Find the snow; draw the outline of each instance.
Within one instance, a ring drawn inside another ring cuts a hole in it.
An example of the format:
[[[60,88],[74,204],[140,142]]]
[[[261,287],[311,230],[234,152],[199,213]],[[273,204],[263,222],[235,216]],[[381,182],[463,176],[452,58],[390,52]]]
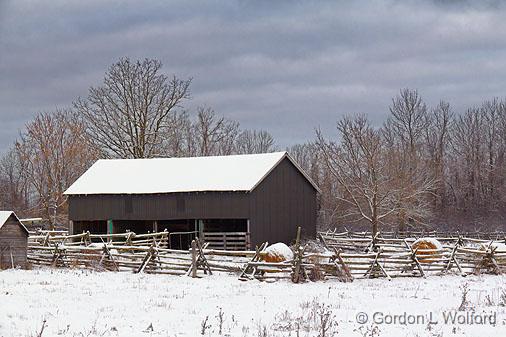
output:
[[[497,242],[491,241],[492,242],[481,243],[479,248],[483,249],[481,250],[486,250],[490,247],[491,249],[495,249],[496,252],[506,252],[506,244],[501,242]]]
[[[105,272],[101,273],[81,270],[44,268],[29,271],[15,270],[0,272],[0,336],[37,336],[45,319],[46,325],[42,336],[168,336],[172,337],[201,336],[202,324],[208,316],[204,336],[219,336],[220,311],[223,317],[222,336],[246,337],[263,335],[264,328],[268,337],[296,336],[299,327],[299,336],[318,336],[320,314],[328,314],[333,326],[326,336],[332,336],[331,332],[338,332],[337,336],[501,336],[505,332],[506,307],[503,306],[506,277],[489,275],[463,277],[449,276],[423,278],[375,279],[356,280],[352,283],[340,283],[335,281],[295,284],[288,281],[269,283],[254,281],[240,282],[237,277],[225,274],[206,276],[200,279],[154,275]],[[462,302],[462,288],[465,283],[469,286],[468,304],[460,314],[469,316],[496,313],[497,324],[445,324],[443,316],[445,312],[456,313]],[[437,324],[371,323],[377,312],[387,315],[428,315],[432,312]],[[364,324],[358,323],[356,317],[362,312],[368,315],[369,321]]]
[[[68,188],[65,194],[69,195],[82,194],[142,194],[205,191],[252,191],[274,167],[286,157],[298,167],[286,152],[276,152],[274,153],[242,155],[177,158],[129,159],[99,160]]]
[[[496,249],[496,252],[506,252],[506,245],[505,243],[501,243],[495,242],[493,243],[492,243],[491,247]]]
[[[286,244],[279,242],[274,244],[273,244],[264,249],[261,253],[261,256],[268,256],[270,257],[270,261],[289,261],[293,259],[293,253],[291,249]]]
[[[0,228],[3,225],[12,214],[14,212],[10,211],[0,211]]]
[[[440,250],[444,249],[442,245],[437,239],[429,237],[424,237],[416,240],[412,245],[413,246],[414,246],[422,242],[426,242],[431,244],[435,247],[434,249]]]
[[[0,228],[2,227],[11,215],[13,215],[17,218],[16,214],[14,212],[10,211],[0,211]],[[22,224],[21,223],[22,228],[28,233],[28,231],[24,225]],[[19,222],[19,219],[18,220]]]

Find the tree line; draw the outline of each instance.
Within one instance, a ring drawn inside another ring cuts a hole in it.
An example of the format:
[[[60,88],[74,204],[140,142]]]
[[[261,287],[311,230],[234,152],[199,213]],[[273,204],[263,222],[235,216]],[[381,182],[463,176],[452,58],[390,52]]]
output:
[[[442,101],[434,107],[428,106],[416,90],[404,89],[391,102],[388,116],[382,126],[376,126],[363,114],[348,115],[337,120],[335,132],[327,135],[317,128],[314,140],[290,146],[287,150],[320,187],[318,221],[321,228],[340,226],[359,228],[408,230],[440,225],[462,228],[492,229],[501,226],[505,213],[506,100],[493,99],[461,112],[455,112],[449,103]],[[41,216],[52,223],[65,223],[67,211],[63,191],[99,158],[138,158],[204,156],[271,152],[280,149],[268,131],[243,129],[238,122],[219,115],[210,107],[200,107],[190,112],[185,107],[190,98],[191,78],[183,79],[163,74],[161,61],[149,59],[134,61],[124,57],[109,68],[101,84],[90,88],[87,97],[78,97],[70,107],[37,114],[21,132],[11,148],[0,160],[0,208],[16,210],[21,216]]]
[[[404,89],[392,99],[387,120],[379,127],[375,127],[363,114],[342,117],[337,123],[336,132],[332,135],[325,135],[318,129],[314,141],[292,147],[290,151],[323,190],[320,196],[320,224],[332,227],[336,224],[346,226],[370,228],[374,232],[383,228],[402,231],[437,228],[442,229],[492,230],[504,229],[504,217],[506,213],[506,165],[505,161],[506,145],[506,101],[498,99],[484,101],[481,105],[456,114],[448,102],[442,101],[430,108],[416,90]]]
[[[190,98],[191,79],[180,79],[163,75],[161,62],[157,60],[132,61],[125,57],[111,66],[106,73],[102,84],[90,88],[87,97],[80,97],[68,108],[39,114],[31,121],[27,123],[12,147],[0,160],[0,209],[14,210],[21,216],[40,216],[52,223],[66,223],[67,216],[66,199],[62,193],[99,158],[139,158],[205,156],[271,152],[276,149],[272,135],[266,131],[242,129],[239,123],[219,115],[208,107],[199,107],[193,112],[185,109],[184,105]]]

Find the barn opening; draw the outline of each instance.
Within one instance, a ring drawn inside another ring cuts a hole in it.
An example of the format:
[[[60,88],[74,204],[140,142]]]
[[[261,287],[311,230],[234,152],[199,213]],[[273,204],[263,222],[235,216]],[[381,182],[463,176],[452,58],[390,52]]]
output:
[[[221,249],[250,249],[249,236],[249,219],[172,219],[170,220],[160,220],[153,223],[153,231],[165,231],[169,232],[169,240],[168,244],[170,249],[188,249],[193,239],[198,237],[209,243],[210,248]]]
[[[73,233],[80,233],[88,231],[94,234],[114,234],[132,232],[139,234],[145,233],[166,231],[169,233],[168,240],[168,248],[173,249],[181,249],[185,250],[189,248],[192,240],[198,237],[209,243],[209,247],[215,249],[230,249],[241,250],[250,248],[249,219],[171,219],[169,220],[119,220],[97,221],[77,221],[73,223]],[[93,239],[92,241],[100,242],[100,239]]]

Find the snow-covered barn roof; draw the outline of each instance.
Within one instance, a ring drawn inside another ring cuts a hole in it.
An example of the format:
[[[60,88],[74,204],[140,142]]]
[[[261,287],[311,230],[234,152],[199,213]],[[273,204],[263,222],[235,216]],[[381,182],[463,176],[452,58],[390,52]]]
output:
[[[28,233],[28,231],[26,227],[19,221],[19,219],[14,212],[10,211],[0,211],[0,228],[4,225],[11,215],[14,215],[24,230]]]
[[[288,158],[306,178],[317,191],[319,189],[314,183],[286,152],[273,152],[275,153],[220,156],[177,158],[129,159],[120,159],[98,160],[75,182],[65,191],[65,195],[108,194],[146,194],[209,191],[252,191],[283,159]]]

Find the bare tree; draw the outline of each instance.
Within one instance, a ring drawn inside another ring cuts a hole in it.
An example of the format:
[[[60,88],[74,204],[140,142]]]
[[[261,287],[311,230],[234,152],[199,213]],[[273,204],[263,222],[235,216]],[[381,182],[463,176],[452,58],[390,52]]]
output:
[[[392,99],[392,104],[390,108],[391,115],[385,124],[385,129],[390,129],[389,133],[394,135],[400,145],[404,147],[404,151],[411,156],[415,156],[421,143],[424,131],[428,127],[427,111],[427,107],[416,90],[403,89],[398,96]]]
[[[274,143],[274,139],[272,135],[266,131],[262,130],[259,131],[255,130],[243,130],[239,135],[236,140],[236,152],[240,154],[265,153],[272,152],[276,150]]]
[[[455,210],[470,219],[480,222],[496,221],[504,215],[506,166],[505,159],[506,145],[502,126],[506,123],[505,102],[495,99],[484,103],[480,108],[471,108],[464,114],[455,119],[452,132],[451,145],[451,161],[448,168],[453,172],[448,182],[451,187]]]
[[[325,230],[334,228],[336,224],[343,219],[341,215],[345,213],[349,207],[341,203],[336,201],[343,191],[323,160],[324,156],[317,143],[311,141],[302,144],[298,144],[290,147],[287,150],[292,157],[304,170],[319,187],[322,192],[317,195],[318,209],[318,223],[321,230]]]
[[[172,114],[189,96],[189,90],[191,79],[182,80],[175,77],[170,78],[161,73],[162,64],[159,60],[146,59],[142,61],[132,61],[128,58],[124,58],[110,67],[101,86],[90,88],[88,97],[84,99],[78,99],[74,105],[87,122],[87,131],[95,143],[109,155],[113,157],[126,158],[144,158],[162,155],[164,136],[170,133],[169,128],[179,126],[172,124],[177,117]]]
[[[219,155],[228,155],[234,153],[234,148],[239,130],[239,123],[217,116],[215,112],[210,108],[200,107],[197,114],[197,118],[193,126],[193,132],[189,133],[196,145],[196,155],[202,156]]]
[[[193,144],[194,138],[193,125],[187,112],[174,112],[171,116],[170,126],[164,133],[163,147],[162,151],[164,155],[171,157],[178,157],[196,155],[195,144]]]
[[[341,141],[338,143],[326,140],[320,131],[317,132],[317,143],[323,155],[323,160],[343,191],[341,195],[337,196],[337,200],[347,205],[349,210],[342,216],[354,221],[361,221],[366,220],[370,225],[374,235],[378,232],[379,224],[383,222],[391,215],[408,211],[411,203],[416,202],[425,195],[430,192],[433,187],[433,182],[429,180],[412,182],[413,176],[399,177],[393,169],[393,166],[403,165],[401,163],[392,161],[391,152],[385,151],[385,142],[380,130],[375,130],[364,116],[358,116],[351,118],[345,118],[339,121],[337,127]]]
[[[484,121],[479,109],[474,108],[469,110],[463,115],[459,116],[455,123],[455,127],[453,135],[453,153],[455,172],[454,183],[455,199],[461,209],[467,209],[471,212],[482,206],[482,202],[481,193],[483,179],[482,172],[482,165],[486,160],[485,154],[483,148],[484,142],[483,125]]]
[[[427,115],[427,127],[425,133],[425,153],[428,163],[427,162],[428,169],[437,182],[437,186],[435,192],[434,204],[440,211],[446,207],[448,203],[447,192],[446,190],[448,174],[448,150],[450,142],[451,123],[452,123],[454,116],[449,103],[442,101]]]
[[[412,190],[408,194],[418,190],[418,185],[413,183],[417,181],[423,185],[425,175],[429,173],[424,152],[424,138],[426,130],[430,128],[432,120],[429,115],[427,107],[416,90],[404,89],[392,100],[390,108],[391,114],[383,126],[382,135],[386,142],[386,149],[393,172],[400,180],[406,182]],[[400,205],[399,210],[396,214],[396,221],[401,231],[405,230],[407,225],[426,217],[426,213],[422,214],[417,210],[426,210],[427,207],[419,205],[416,208]],[[405,186],[404,191],[407,191],[408,186]],[[404,202],[413,202],[410,200],[405,200]],[[398,202],[403,202],[402,199]]]
[[[27,182],[22,173],[23,167],[15,150],[11,149],[0,159],[0,209],[13,210],[19,215],[24,216],[28,209],[29,202],[27,192]]]
[[[26,125],[26,131],[21,134],[15,148],[20,161],[23,165],[21,174],[28,184],[33,208],[32,212],[36,212],[54,224],[66,220],[66,199],[63,195],[64,190],[79,177],[94,161],[97,157],[98,153],[89,140],[86,133],[84,124],[73,111],[65,110],[59,110],[54,113],[44,113],[37,115],[35,119]]]

